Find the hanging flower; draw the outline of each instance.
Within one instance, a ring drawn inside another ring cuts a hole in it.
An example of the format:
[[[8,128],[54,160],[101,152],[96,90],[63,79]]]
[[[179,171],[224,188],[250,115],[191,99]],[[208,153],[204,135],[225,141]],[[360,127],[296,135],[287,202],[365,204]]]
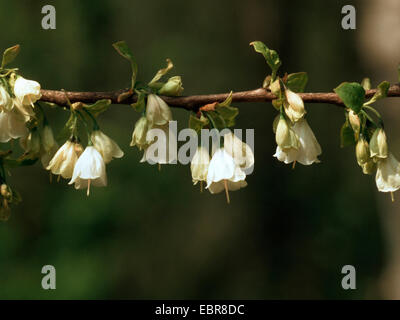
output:
[[[205,147],[201,146],[199,147],[198,147],[193,157],[191,162],[191,166],[192,180],[195,186],[198,182],[202,183],[203,181],[207,181],[208,166],[209,166],[210,161],[210,157],[208,151]]]
[[[380,192],[394,192],[400,188],[400,164],[393,154],[389,152],[387,158],[379,160],[377,164],[376,179],[376,183],[377,187]]]
[[[234,191],[247,186],[245,179],[246,175],[235,162],[231,155],[222,148],[220,148],[213,155],[208,168],[207,179],[207,184],[206,188],[212,193],[220,193],[225,189],[228,204],[230,202],[229,195],[229,190]]]
[[[24,137],[28,134],[28,130],[25,124],[25,120],[23,116],[15,110],[10,111],[0,111],[0,142],[5,143],[12,139],[16,139]]]
[[[250,146],[246,143],[245,143],[240,139],[232,132],[224,135],[224,149],[232,156],[235,161],[236,165],[238,165],[242,170],[246,170],[250,168],[254,165],[254,155],[252,150]]]
[[[147,132],[149,128],[147,119],[144,115],[136,122],[135,127],[132,135],[132,139],[130,145],[132,147],[136,145],[139,149],[140,150],[144,149],[148,144],[146,138]]]
[[[158,96],[154,94],[149,94],[147,98],[146,112],[146,116],[150,126],[157,125],[161,126],[162,125],[168,124],[169,121],[172,120],[172,114],[170,109],[168,105]]]
[[[288,89],[285,90],[286,99],[286,103],[284,103],[285,112],[289,118],[292,122],[296,122],[302,118],[303,118],[306,112],[305,110],[303,101],[299,95],[295,93]]]
[[[300,163],[304,165],[310,165],[315,162],[315,163],[319,163],[318,155],[322,154],[321,148],[314,134],[305,119],[301,119],[293,125],[292,129],[299,139],[299,146],[298,150],[291,148],[287,150],[282,149],[279,144],[274,155],[279,160],[284,162],[287,164],[295,161]]]
[[[388,151],[387,140],[385,132],[382,128],[377,128],[374,132],[371,138],[370,143],[370,156],[376,158],[382,159],[387,157],[388,155]]]
[[[75,165],[73,172],[72,178],[69,184],[75,183],[75,189],[82,189],[87,188],[87,194],[89,197],[90,191],[90,187],[91,185],[99,187],[106,186],[107,184],[107,178],[106,174],[105,163],[100,153],[92,146],[88,146],[82,154],[78,159]]]
[[[34,103],[41,98],[40,88],[41,90],[41,88],[39,83],[35,81],[31,80],[24,79],[23,77],[19,76],[15,82],[14,87],[14,93],[17,99],[24,105],[32,105],[32,107]]]
[[[150,129],[147,133],[146,137],[147,145],[144,149],[143,157],[139,162],[147,162],[151,164],[168,164],[175,163],[177,159],[176,149],[177,147],[176,137],[174,131],[170,130],[169,123],[165,125],[161,126],[155,126]]]
[[[63,178],[68,179],[72,178],[73,173],[75,165],[78,159],[82,152],[82,146],[79,144],[69,140],[63,144],[55,154],[53,158],[50,160],[49,164],[46,169],[51,171],[55,175],[61,175]]]
[[[93,143],[93,146],[99,151],[103,158],[106,164],[110,162],[113,158],[121,158],[124,154],[124,153],[117,144],[116,142],[99,130],[94,130],[91,135],[91,139]]]

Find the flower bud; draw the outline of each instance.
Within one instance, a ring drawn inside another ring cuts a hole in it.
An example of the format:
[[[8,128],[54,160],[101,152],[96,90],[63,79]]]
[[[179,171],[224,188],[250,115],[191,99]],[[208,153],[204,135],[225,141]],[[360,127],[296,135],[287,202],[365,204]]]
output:
[[[360,119],[357,114],[355,114],[353,110],[351,110],[348,112],[348,116],[350,124],[355,134],[355,139],[358,140],[360,131],[361,124]]]
[[[377,128],[374,132],[371,138],[369,148],[370,146],[370,156],[373,157],[379,158],[383,159],[388,157],[388,151],[387,140],[385,132],[382,128]]]
[[[169,121],[172,120],[172,114],[170,109],[168,105],[158,96],[154,94],[149,94],[147,98],[146,110],[146,114],[147,120],[150,126],[157,125],[163,125],[168,124]]]
[[[370,160],[369,151],[369,147],[368,143],[364,138],[360,138],[357,143],[356,146],[356,156],[358,164],[361,166]]]
[[[288,89],[286,89],[285,92],[287,103],[284,104],[286,114],[292,122],[295,122],[303,118],[306,112],[305,110],[303,101],[299,95],[295,93]]]
[[[161,87],[158,93],[161,95],[173,96],[177,96],[181,95],[184,89],[182,86],[181,76],[175,76],[170,78],[169,78],[167,82]]]
[[[277,125],[276,132],[276,142],[279,147],[284,150],[287,149],[293,148],[297,149],[299,146],[299,142],[298,138],[294,132],[290,128],[286,120],[282,117],[281,117]]]
[[[19,76],[15,82],[14,87],[14,93],[18,100],[24,105],[31,105],[41,98],[41,94],[40,90],[41,88],[39,83],[35,81],[31,80],[24,79],[23,77]]]
[[[44,149],[47,153],[51,151],[55,145],[55,141],[54,137],[53,132],[50,126],[46,125],[45,125],[42,131],[42,144]]]
[[[135,127],[132,135],[132,139],[130,145],[130,146],[134,146],[136,145],[141,150],[146,147],[148,143],[147,142],[146,137],[148,129],[148,122],[146,117],[144,116],[143,116],[136,122]]]

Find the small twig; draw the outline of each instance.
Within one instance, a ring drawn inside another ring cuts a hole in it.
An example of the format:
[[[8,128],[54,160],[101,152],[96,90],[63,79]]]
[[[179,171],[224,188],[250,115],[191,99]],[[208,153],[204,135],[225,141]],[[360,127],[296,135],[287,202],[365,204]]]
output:
[[[52,90],[41,90],[42,94],[41,101],[51,102],[61,106],[68,106],[66,95],[72,103],[75,102],[92,103],[102,99],[110,99],[113,104],[130,104],[137,101],[137,96],[135,95],[128,98],[122,102],[117,101],[120,94],[128,90],[121,90],[109,92],[67,92]],[[166,103],[173,107],[196,111],[201,106],[217,102],[222,102],[228,97],[229,93],[222,93],[220,94],[197,95],[177,97],[160,96]],[[277,98],[271,92],[262,88],[257,89],[232,93],[232,103],[245,102],[269,102]],[[323,103],[337,105],[343,107],[343,103],[337,94],[333,93],[301,93],[299,94],[305,103]],[[400,84],[395,84],[390,87],[388,91],[388,97],[400,97]],[[376,89],[366,91],[366,98],[370,98],[376,93]]]

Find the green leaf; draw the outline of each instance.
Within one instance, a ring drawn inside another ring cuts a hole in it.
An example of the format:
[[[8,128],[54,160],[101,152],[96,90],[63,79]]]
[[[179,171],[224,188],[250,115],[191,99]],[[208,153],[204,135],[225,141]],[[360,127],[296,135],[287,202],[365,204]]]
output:
[[[216,110],[219,115],[223,118],[227,127],[230,127],[234,125],[236,116],[239,114],[239,109],[235,107],[227,106],[223,105],[225,106],[217,106]]]
[[[3,68],[10,63],[16,58],[18,54],[20,49],[20,45],[16,45],[14,46],[9,48],[4,51],[2,61],[1,68]]]
[[[340,143],[341,148],[343,148],[347,146],[355,145],[356,141],[355,142],[355,137],[354,132],[350,125],[348,121],[346,121],[341,128],[340,134],[341,140],[341,145]]]
[[[282,64],[280,59],[279,56],[275,50],[272,50],[267,47],[263,42],[259,41],[254,41],[249,44],[253,46],[255,51],[262,54],[272,71],[272,81],[275,80],[276,73],[279,68]]]
[[[218,113],[214,111],[207,111],[206,113],[214,128],[221,130],[225,128],[226,128],[226,123],[222,116]]]
[[[125,41],[120,41],[113,44],[113,46],[119,54],[130,62],[132,71],[131,84],[131,89],[133,90],[136,81],[137,73],[137,65],[134,58],[132,53]]]
[[[209,120],[203,116],[202,116],[199,118],[192,113],[191,113],[189,117],[189,128],[193,129],[194,130],[198,133],[200,132],[203,127],[209,124]]]
[[[157,81],[163,76],[169,72],[174,66],[171,60],[170,59],[166,59],[167,65],[166,67],[159,70],[153,78],[148,84],[148,85],[152,87],[157,87],[155,88],[159,89],[161,88],[163,84],[157,84]]]
[[[334,89],[334,90],[339,96],[342,100],[346,107],[352,109],[355,113],[359,113],[365,100],[365,90],[360,84],[356,83],[352,83],[344,82]]]
[[[220,107],[225,106],[230,106],[230,105],[232,101],[232,96],[233,92],[231,91],[228,96],[222,103],[218,103],[219,108]]]
[[[91,112],[93,115],[94,116],[96,117],[101,113],[107,110],[109,106],[110,106],[112,101],[109,99],[101,99],[103,100],[99,100],[95,103],[91,105],[84,105],[84,108]]]
[[[57,141],[59,142],[63,142],[70,138],[73,133],[74,129],[75,129],[77,120],[77,116],[73,113],[71,112],[69,119],[68,119],[63,128],[57,136]]]
[[[138,91],[140,92],[137,92],[138,97],[136,102],[132,104],[131,105],[135,111],[139,112],[143,112],[143,111],[145,107],[145,100],[146,94],[142,91]]]
[[[374,95],[365,105],[369,105],[377,101],[378,100],[386,97],[390,86],[390,83],[386,81],[384,81],[378,85],[376,93]]]
[[[293,73],[288,75],[286,85],[291,91],[296,92],[304,92],[306,85],[308,81],[308,76],[306,72],[299,72],[297,73]]]

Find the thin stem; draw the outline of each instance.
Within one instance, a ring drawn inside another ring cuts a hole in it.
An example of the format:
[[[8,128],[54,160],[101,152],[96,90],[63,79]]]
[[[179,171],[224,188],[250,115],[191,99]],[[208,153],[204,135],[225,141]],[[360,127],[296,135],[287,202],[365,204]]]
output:
[[[51,90],[41,90],[42,96],[40,100],[54,103],[60,106],[69,106],[67,102],[67,98],[73,102],[93,103],[102,99],[110,99],[113,104],[124,104],[128,105],[137,101],[137,95],[132,96],[122,102],[118,102],[118,96],[122,93],[128,90],[122,90],[107,92],[66,92]],[[175,97],[160,96],[169,106],[190,110],[197,111],[200,106],[215,102],[223,102],[229,95],[229,93],[224,93],[220,94],[213,94]],[[269,102],[278,98],[268,90],[261,88],[253,90],[236,92],[232,95],[232,103],[249,102]],[[324,92],[322,93],[298,93],[305,103],[324,103],[336,105],[344,107],[343,102],[336,93],[330,92]],[[389,88],[387,97],[400,97],[400,84],[394,84]],[[370,98],[376,93],[376,89],[366,91],[365,98]]]

